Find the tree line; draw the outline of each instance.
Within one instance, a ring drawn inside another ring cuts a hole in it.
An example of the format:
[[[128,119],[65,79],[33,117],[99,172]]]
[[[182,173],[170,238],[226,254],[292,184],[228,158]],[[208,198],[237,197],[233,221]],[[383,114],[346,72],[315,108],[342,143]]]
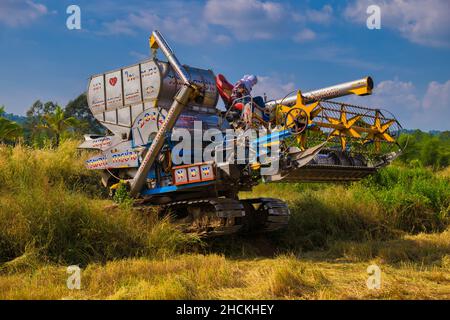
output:
[[[404,132],[399,137],[398,142],[404,149],[400,159],[404,163],[416,166],[425,166],[437,169],[446,167],[450,165],[450,131],[434,132],[427,133],[420,130],[415,130]]]
[[[31,107],[27,110],[25,120],[21,123],[8,119],[4,106],[0,106],[0,143],[9,144],[20,142],[35,147],[40,148],[45,146],[56,147],[59,145],[62,139],[73,138],[80,138],[84,133],[105,134],[105,129],[100,124],[92,115],[88,106],[86,94],[83,93],[63,107],[52,101],[44,102],[38,100],[33,103]]]
[[[67,104],[64,108],[56,103],[49,101],[44,103],[37,99],[27,111],[25,119],[21,124],[6,117],[5,107],[0,106],[0,143],[11,144],[21,142],[34,147],[40,148],[46,146],[54,147],[59,145],[60,141],[67,138],[81,138],[83,134],[89,133],[96,134],[105,134],[106,130],[93,116],[88,106],[86,94],[84,93]],[[436,132],[425,132],[418,130],[403,131],[397,141],[404,150],[399,160],[404,163],[415,166],[429,166],[437,169],[450,166],[450,131]]]

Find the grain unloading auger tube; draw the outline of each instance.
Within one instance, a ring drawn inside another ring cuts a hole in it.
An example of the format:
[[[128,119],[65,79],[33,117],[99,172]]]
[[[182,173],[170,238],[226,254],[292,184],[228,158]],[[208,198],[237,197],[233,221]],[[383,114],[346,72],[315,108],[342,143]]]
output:
[[[345,96],[353,94],[361,96],[370,95],[372,91],[374,83],[372,77],[368,77],[324,88],[304,93],[298,92],[297,95],[291,95],[280,99],[268,101],[265,106],[270,109],[280,105],[291,106],[298,103],[299,94],[301,95],[303,103],[307,104],[315,102],[322,100],[327,100]]]
[[[181,65],[176,57],[162,36],[158,31],[154,31],[150,40],[150,48],[155,49],[160,48],[161,50],[167,58],[170,64],[182,81],[183,85],[179,92],[175,96],[172,104],[162,124],[153,140],[138,169],[135,176],[131,182],[130,193],[131,197],[135,197],[140,193],[143,186],[146,182],[148,173],[151,167],[154,163],[165,142],[166,137],[166,133],[172,130],[182,110],[187,104],[189,100],[195,98],[199,93],[197,89],[190,81],[189,76],[186,71]]]

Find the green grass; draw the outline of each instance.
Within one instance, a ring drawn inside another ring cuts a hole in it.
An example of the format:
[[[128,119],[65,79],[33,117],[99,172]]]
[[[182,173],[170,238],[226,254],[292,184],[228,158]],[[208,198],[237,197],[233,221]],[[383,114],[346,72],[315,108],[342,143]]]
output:
[[[182,251],[182,248],[198,241],[197,237],[184,234],[165,220],[159,221],[155,211],[150,211],[143,215],[135,214],[125,207],[113,208],[110,201],[102,199],[103,187],[99,185],[99,177],[85,169],[82,160],[86,158],[86,154],[79,154],[75,149],[76,143],[68,141],[56,150],[34,150],[20,145],[14,148],[0,147],[0,262],[5,262],[26,257],[37,257],[44,261],[68,264],[74,263],[83,265],[92,262],[130,257],[164,255]]]
[[[408,168],[396,166],[392,166],[386,168],[377,174],[367,179],[361,184],[358,185],[358,193],[361,197],[368,196],[380,204],[386,214],[386,218],[392,222],[394,227],[411,233],[441,231],[446,228],[449,222],[450,202],[450,179],[442,177],[425,168]]]
[[[243,197],[256,197],[261,196],[282,198],[288,202],[291,210],[291,220],[287,230],[276,237],[277,245],[295,251],[322,249],[326,249],[337,241],[382,241],[397,238],[405,234],[416,234],[422,232],[428,233],[444,231],[450,225],[450,179],[444,175],[433,173],[430,169],[420,168],[409,168],[397,166],[391,166],[360,182],[346,185],[300,184],[259,185],[251,193],[243,193]]]
[[[438,172],[419,167],[392,166],[361,182],[344,185],[310,184],[282,184],[260,185],[250,193],[242,193],[242,197],[276,197],[288,201],[292,216],[287,229],[277,233],[250,237],[240,236],[208,240],[183,233],[166,219],[160,219],[154,209],[139,213],[132,211],[129,206],[116,206],[108,199],[96,173],[84,169],[83,161],[89,155],[76,150],[77,141],[66,141],[57,149],[34,149],[19,145],[15,147],[0,146],[0,299],[21,298],[58,299],[67,298],[150,299],[268,298],[272,299],[384,298],[441,298],[450,292],[450,231],[449,227],[450,183],[448,168]],[[386,281],[381,291],[370,291],[365,287],[366,267],[373,263],[381,266]],[[74,292],[67,290],[65,266],[77,264],[83,267],[83,290]]]

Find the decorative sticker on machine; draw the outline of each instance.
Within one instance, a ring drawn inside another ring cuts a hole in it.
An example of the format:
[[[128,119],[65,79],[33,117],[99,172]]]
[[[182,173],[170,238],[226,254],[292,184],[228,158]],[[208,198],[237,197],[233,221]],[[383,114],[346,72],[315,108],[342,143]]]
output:
[[[188,167],[188,174],[189,172],[188,179],[191,184],[192,183],[201,181],[200,171],[198,166]]]
[[[179,185],[188,183],[187,173],[186,168],[181,168],[174,170],[174,181],[175,185]]]
[[[124,141],[105,151],[105,158],[107,162],[106,167],[109,168],[125,168],[138,167],[139,161],[138,153],[132,150],[131,141]]]
[[[204,164],[190,165],[177,167],[173,168],[173,176],[175,185],[180,185],[189,183],[193,183],[206,181],[210,181],[215,179],[213,167],[211,163],[202,163]]]
[[[111,159],[112,157],[111,166],[116,168],[119,167],[135,167],[137,166],[138,156],[135,152],[127,150],[127,151],[120,152],[116,153],[111,153]]]
[[[107,166],[107,160],[104,154],[100,156],[95,156],[91,158],[86,161],[86,166],[87,168],[92,170],[97,169],[105,169]]]
[[[93,149],[98,149],[103,151],[108,149],[115,145],[121,141],[120,137],[114,136],[104,136],[106,137],[101,137],[92,139],[88,137],[79,147],[80,148]]]
[[[214,173],[213,168],[211,164],[205,164],[200,167],[201,169],[201,180],[204,181],[214,180]]]
[[[105,149],[106,149],[109,147],[111,147],[112,141],[112,137],[101,137],[103,138],[93,139],[92,142],[92,148]]]
[[[139,65],[134,65],[136,66],[129,67],[123,70],[124,91],[125,99],[125,105],[129,105],[141,102],[141,88],[139,74]]]
[[[92,78],[89,84],[88,96],[89,100],[89,104],[94,115],[103,112],[105,109],[105,103],[104,84],[104,80],[103,75],[99,75],[101,76],[92,77]]]
[[[123,105],[122,86],[122,82],[121,71],[119,70],[105,75],[106,85],[106,105],[107,109],[114,109],[119,108]]]
[[[159,92],[159,88],[160,84],[154,79],[159,79],[159,74],[158,76],[159,71],[158,66],[152,61],[141,64],[141,75],[143,91],[143,100],[152,100],[157,98]]]
[[[142,129],[150,120],[159,126],[163,124],[165,119],[165,116],[160,114],[158,111],[152,110],[144,113],[144,117],[138,120],[138,127]]]
[[[132,132],[134,143],[135,146],[146,145],[149,141],[158,131],[160,127],[164,122],[166,118],[167,114],[167,110],[163,109],[155,108],[150,108],[141,113],[135,120],[133,125]]]

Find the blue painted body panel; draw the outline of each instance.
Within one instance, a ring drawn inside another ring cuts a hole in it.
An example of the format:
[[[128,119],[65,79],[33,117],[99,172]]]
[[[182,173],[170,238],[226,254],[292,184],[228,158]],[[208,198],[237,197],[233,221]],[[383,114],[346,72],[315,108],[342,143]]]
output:
[[[203,182],[188,184],[176,186],[175,185],[162,187],[158,187],[153,189],[146,189],[141,192],[142,195],[155,195],[179,191],[185,191],[188,189],[196,187],[201,187],[214,184],[216,182],[214,181],[205,181],[207,182]]]

